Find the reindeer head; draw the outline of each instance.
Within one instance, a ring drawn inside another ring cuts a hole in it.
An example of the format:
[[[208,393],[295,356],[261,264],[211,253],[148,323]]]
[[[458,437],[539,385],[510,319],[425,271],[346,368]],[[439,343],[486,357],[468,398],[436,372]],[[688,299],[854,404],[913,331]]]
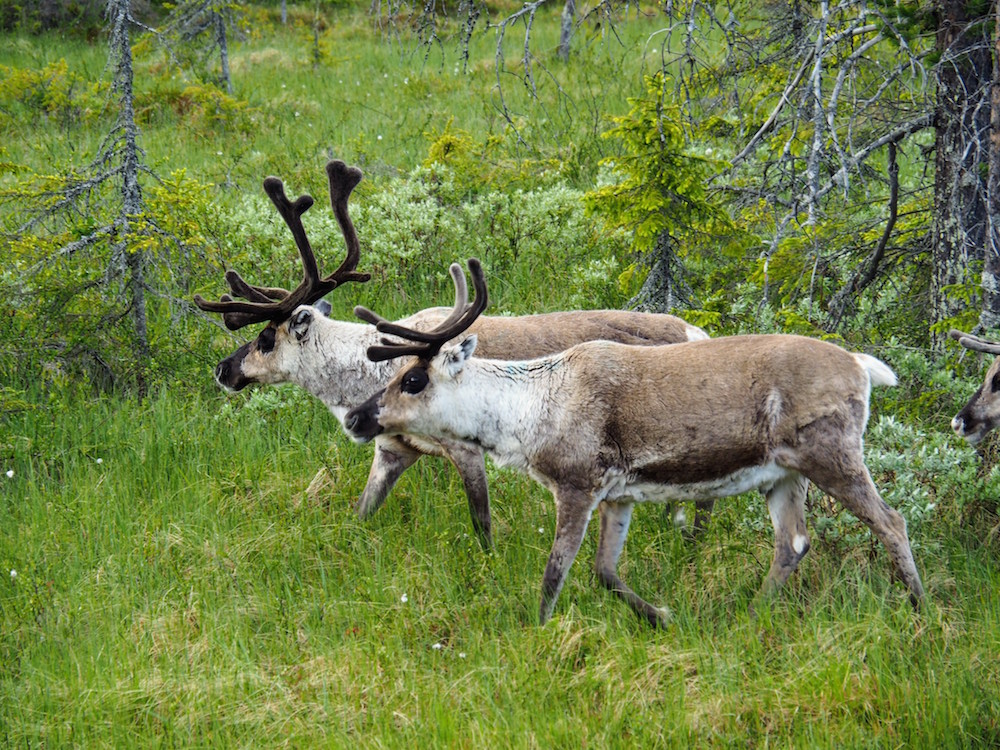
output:
[[[1000,356],[988,368],[984,382],[965,405],[952,420],[951,424],[956,433],[974,445],[980,442],[1000,421]],[[948,335],[970,350],[1000,355],[1000,343],[987,340],[971,334],[951,329]]]
[[[225,294],[215,303],[195,294],[194,301],[203,310],[221,313],[228,329],[235,330],[254,323],[268,322],[256,339],[246,344],[221,362],[216,369],[216,381],[227,390],[237,391],[254,382],[273,383],[287,381],[289,374],[283,361],[289,347],[303,344],[316,317],[326,315],[331,308],[320,298],[344,282],[366,282],[371,275],[355,271],[360,255],[359,241],[348,211],[348,197],[362,178],[361,171],[337,159],[326,164],[332,208],[347,245],[347,256],[338,268],[326,277],[320,277],[317,263],[302,222],[302,216],[314,203],[312,196],[304,195],[292,202],[287,198],[282,181],[276,177],[265,178],[263,187],[292,233],[299,251],[304,275],[302,282],[292,292],[281,288],[255,286],[248,283],[234,270],[227,271],[226,278],[233,296]]]
[[[425,408],[430,400],[449,397],[442,395],[456,379],[475,350],[477,339],[472,334],[457,344],[444,345],[468,329],[487,306],[488,298],[483,270],[478,260],[472,257],[467,261],[475,289],[475,300],[470,304],[465,276],[459,264],[451,264],[450,271],[456,290],[453,312],[431,331],[419,331],[393,323],[362,307],[355,307],[355,314],[367,322],[375,324],[379,332],[404,339],[411,343],[403,343],[384,338],[381,345],[369,347],[367,354],[372,361],[383,361],[405,356],[413,357],[412,361],[402,367],[385,387],[346,415],[344,423],[346,431],[358,442],[366,442],[383,433],[412,432],[418,434],[423,432],[418,419],[432,411]],[[382,408],[391,403],[391,408]]]

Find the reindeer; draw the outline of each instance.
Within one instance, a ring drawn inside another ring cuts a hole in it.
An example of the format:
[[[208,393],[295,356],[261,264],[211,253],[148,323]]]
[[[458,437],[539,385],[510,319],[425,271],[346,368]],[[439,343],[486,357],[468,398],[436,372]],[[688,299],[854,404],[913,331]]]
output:
[[[523,470],[553,493],[556,509],[556,534],[542,582],[540,623],[548,620],[595,509],[601,517],[595,568],[598,580],[653,626],[664,626],[670,613],[643,600],[616,574],[635,502],[729,497],[758,487],[765,494],[775,534],[773,561],[760,594],[777,591],[810,548],[804,510],[808,481],[813,481],[869,526],[885,548],[915,607],[924,596],[902,516],[881,499],[862,458],[862,436],[869,414],[870,386],[896,384],[893,372],[882,361],[817,340],[791,335],[734,336],[658,347],[638,347],[603,341],[581,343],[559,354],[519,362],[472,358],[478,342],[475,335],[446,344],[469,328],[488,303],[485,278],[478,260],[467,262],[474,281],[475,301],[459,307],[433,331],[418,331],[380,319],[376,329],[389,337],[367,351],[374,362],[412,355],[383,389],[346,415],[344,425],[359,443],[384,435],[416,435],[465,442],[487,451],[498,463]]]
[[[294,382],[321,400],[341,422],[348,410],[387,382],[395,370],[391,364],[370,362],[364,352],[379,339],[373,325],[328,319],[329,306],[321,297],[347,282],[367,282],[369,275],[355,270],[360,257],[359,241],[348,211],[348,197],[362,178],[361,171],[336,160],[327,163],[331,204],[347,246],[347,256],[335,271],[322,279],[301,218],[314,202],[308,194],[289,201],[280,178],[267,177],[263,188],[292,233],[302,261],[304,278],[295,290],[253,286],[232,269],[225,274],[231,292],[215,302],[194,296],[200,309],[222,314],[225,325],[233,331],[254,323],[268,323],[258,336],[218,363],[214,376],[221,387],[234,393],[253,383]],[[555,352],[584,340],[603,338],[635,344],[663,344],[708,337],[702,330],[674,316],[618,311],[580,311],[517,317],[481,317],[475,328],[482,338],[482,351],[490,356],[527,358]],[[491,519],[483,453],[477,448],[463,443],[410,436],[384,436],[377,439],[368,481],[355,509],[365,519],[380,507],[400,475],[423,455],[445,456],[460,474],[468,500],[474,528],[485,548],[491,547]],[[427,329],[447,318],[448,308],[431,308],[400,322],[414,329]],[[704,527],[711,505],[703,503],[695,516],[695,530]],[[460,268],[455,291],[468,296]]]
[[[973,445],[977,444],[1000,422],[1000,357],[997,357],[988,369],[983,383],[951,421],[951,426],[956,433]],[[948,334],[964,347],[974,351],[1000,355],[1000,343],[953,329]]]

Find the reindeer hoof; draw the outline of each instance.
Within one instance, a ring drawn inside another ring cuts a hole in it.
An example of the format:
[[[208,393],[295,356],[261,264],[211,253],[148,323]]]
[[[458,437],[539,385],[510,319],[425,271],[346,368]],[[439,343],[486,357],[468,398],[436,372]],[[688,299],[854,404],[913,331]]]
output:
[[[672,623],[672,614],[668,607],[661,607],[659,608],[653,608],[650,620],[651,624],[656,628],[665,630]]]

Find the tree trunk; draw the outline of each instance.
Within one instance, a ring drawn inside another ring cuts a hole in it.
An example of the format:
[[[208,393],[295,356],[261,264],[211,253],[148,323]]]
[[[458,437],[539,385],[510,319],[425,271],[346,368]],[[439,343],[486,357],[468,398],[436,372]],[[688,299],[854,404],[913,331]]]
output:
[[[640,290],[628,303],[629,308],[643,311],[665,313],[677,308],[690,307],[690,290],[684,280],[684,270],[680,259],[673,249],[674,241],[665,230],[658,237],[655,250],[651,255],[652,259],[649,273]]]
[[[141,165],[138,143],[138,129],[135,123],[132,56],[129,29],[131,21],[129,0],[113,0],[108,9],[113,23],[112,42],[112,55],[116,60],[115,86],[118,92],[121,106],[118,123],[124,135],[124,147],[122,153],[122,207],[118,224],[122,241],[119,252],[123,256],[128,275],[128,291],[130,299],[130,313],[133,325],[133,350],[136,384],[140,394],[144,394],[147,386],[147,370],[151,355],[149,339],[145,293],[145,258],[143,253],[128,247],[134,218],[144,213],[139,178]]]
[[[989,330],[1000,328],[1000,2],[995,7],[994,30],[994,57],[991,104],[991,126],[989,148],[988,194],[988,236],[984,247],[985,253],[982,280],[982,308],[980,316],[980,325]]]
[[[931,315],[935,325],[934,344],[941,347],[945,339],[946,321],[967,309],[967,294],[961,293],[972,284],[972,265],[983,258],[987,219],[984,181],[978,168],[986,162],[985,139],[989,124],[989,109],[985,101],[991,76],[990,53],[969,30],[970,20],[967,0],[937,0],[938,21],[937,48],[941,55],[937,81],[938,87],[935,114],[936,142],[936,167],[934,193],[934,221],[932,235]]]
[[[219,47],[220,52],[221,72],[223,82],[224,82],[227,94],[232,96],[234,92],[229,64],[227,40],[227,31],[224,17],[222,13],[216,12],[215,17],[217,37],[216,41]]]
[[[558,49],[558,55],[562,60],[567,61],[569,57],[570,49],[570,42],[572,34],[575,17],[575,9],[576,5],[575,0],[565,0],[564,8],[562,12],[560,38]]]
[[[287,25],[287,0],[281,0],[280,7],[280,13],[281,21],[282,25]]]
[[[807,197],[808,213],[806,223],[811,226],[815,226],[817,219],[817,208],[820,185],[820,167],[823,148],[829,137],[826,126],[822,87],[823,77],[827,73],[824,69],[825,56],[824,51],[827,21],[829,14],[829,3],[825,0],[821,0],[818,5],[819,16],[814,47],[814,61],[810,84],[812,116],[813,140],[806,166]]]

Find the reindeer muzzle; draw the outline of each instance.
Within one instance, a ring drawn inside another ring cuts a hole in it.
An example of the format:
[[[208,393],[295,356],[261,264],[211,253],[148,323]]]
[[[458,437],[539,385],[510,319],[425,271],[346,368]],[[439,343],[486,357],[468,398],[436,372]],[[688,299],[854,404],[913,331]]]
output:
[[[958,436],[964,439],[972,445],[976,445],[985,437],[991,426],[987,423],[969,418],[964,409],[952,419],[951,424],[952,428]]]
[[[384,388],[375,394],[362,404],[349,411],[344,418],[344,429],[353,440],[360,443],[367,443],[383,432],[383,427],[378,423],[379,407],[379,402],[384,392]]]

